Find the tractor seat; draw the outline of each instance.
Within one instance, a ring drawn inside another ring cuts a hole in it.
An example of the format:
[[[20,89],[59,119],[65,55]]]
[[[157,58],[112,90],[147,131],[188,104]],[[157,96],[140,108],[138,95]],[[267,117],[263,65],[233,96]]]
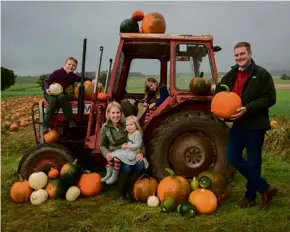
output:
[[[73,114],[76,114],[78,110],[78,101],[69,101],[69,103],[72,109]],[[91,101],[84,101],[84,114],[89,114],[91,109]],[[44,99],[41,101],[43,102],[44,112],[46,112],[48,106],[48,102]],[[55,113],[59,114],[63,114],[62,109],[58,108],[57,108]]]

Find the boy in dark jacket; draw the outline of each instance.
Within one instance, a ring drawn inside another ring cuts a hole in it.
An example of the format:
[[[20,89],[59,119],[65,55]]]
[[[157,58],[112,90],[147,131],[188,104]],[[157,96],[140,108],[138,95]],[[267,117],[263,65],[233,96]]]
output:
[[[45,82],[45,91],[44,96],[48,104],[48,108],[44,118],[43,127],[43,133],[47,132],[49,129],[49,125],[50,121],[53,116],[58,104],[62,109],[66,119],[69,123],[70,128],[77,126],[75,122],[72,118],[72,110],[69,103],[68,95],[64,93],[65,89],[70,85],[81,80],[81,77],[74,73],[77,67],[77,61],[74,57],[70,57],[65,60],[65,63],[63,67],[53,72]],[[51,95],[49,87],[53,83],[59,83],[63,88],[63,93],[56,96]],[[87,78],[84,78],[84,80],[91,80]]]
[[[266,131],[270,129],[269,111],[268,109],[276,103],[276,92],[273,80],[271,75],[267,70],[260,66],[256,65],[252,58],[251,44],[245,42],[240,42],[234,46],[234,57],[237,64],[223,77],[220,83],[216,85],[215,93],[223,91],[221,84],[227,85],[230,89],[241,97],[243,105],[230,119],[233,123],[230,132],[226,155],[227,160],[247,179],[246,192],[241,207],[246,208],[255,204],[256,192],[260,193],[262,197],[262,209],[267,208],[269,203],[277,191],[276,187],[268,184],[266,180],[261,177],[261,171],[262,149]],[[247,161],[243,157],[243,151],[245,147],[247,151]]]

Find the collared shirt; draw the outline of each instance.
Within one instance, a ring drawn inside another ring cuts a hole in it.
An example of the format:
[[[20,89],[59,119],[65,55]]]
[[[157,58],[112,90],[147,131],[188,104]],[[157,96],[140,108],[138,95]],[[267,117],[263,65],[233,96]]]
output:
[[[232,92],[234,92],[240,96],[240,97],[242,96],[242,92],[245,84],[249,77],[249,75],[252,69],[252,63],[251,63],[243,70],[243,72],[241,67],[238,68],[238,70],[235,82],[233,87]]]

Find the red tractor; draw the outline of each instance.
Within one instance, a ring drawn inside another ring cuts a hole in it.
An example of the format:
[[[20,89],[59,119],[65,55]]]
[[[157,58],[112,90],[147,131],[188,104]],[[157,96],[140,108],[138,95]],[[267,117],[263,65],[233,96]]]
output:
[[[99,140],[100,136],[100,129],[105,120],[105,112],[107,104],[113,100],[124,103],[128,99],[131,104],[123,104],[125,114],[136,114],[136,107],[144,98],[144,81],[153,74],[160,84],[167,85],[169,92],[169,97],[154,111],[139,118],[143,127],[146,152],[153,176],[159,180],[167,175],[165,168],[170,166],[177,174],[187,178],[191,178],[206,170],[213,170],[219,172],[229,181],[236,170],[226,162],[225,155],[228,133],[228,127],[225,122],[214,116],[210,110],[212,95],[200,96],[195,95],[190,91],[189,84],[192,77],[202,77],[211,79],[213,84],[218,82],[218,74],[215,61],[215,52],[220,51],[220,47],[213,45],[213,37],[209,35],[180,35],[129,33],[121,33],[119,44],[113,66],[109,68],[105,88],[107,95],[107,99],[101,101],[97,99],[98,90],[95,86],[91,101],[84,101],[83,92],[83,80],[79,88],[79,100],[70,102],[78,127],[70,129],[67,124],[61,111],[56,112],[52,122],[51,128],[58,131],[61,137],[59,143],[44,143],[42,128],[43,117],[46,111],[47,104],[44,99],[32,107],[32,115],[37,108],[39,112],[39,126],[34,122],[34,127],[37,146],[26,153],[20,161],[18,172],[27,178],[35,170],[46,170],[53,166],[59,168],[66,162],[72,162],[76,157],[84,168],[104,167],[106,161],[100,152]],[[103,51],[101,46],[99,65],[95,80],[98,84]],[[85,63],[86,40],[85,38],[82,65],[82,80],[84,75]],[[144,75],[144,70],[152,73]]]

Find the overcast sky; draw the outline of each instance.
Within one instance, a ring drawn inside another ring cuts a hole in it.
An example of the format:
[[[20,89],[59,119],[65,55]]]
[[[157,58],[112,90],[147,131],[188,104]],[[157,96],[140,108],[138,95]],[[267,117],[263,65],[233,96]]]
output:
[[[81,70],[82,47],[83,39],[87,37],[86,71],[93,71],[97,69],[98,50],[100,45],[104,45],[104,55],[103,70],[107,69],[109,58],[114,58],[119,40],[119,27],[122,20],[130,17],[133,11],[139,9],[147,13],[154,11],[160,12],[165,18],[167,25],[166,33],[199,34],[212,34],[214,38],[214,43],[222,47],[222,51],[216,54],[216,60],[218,67],[218,71],[226,71],[234,64],[233,55],[233,47],[235,43],[245,40],[252,44],[253,52],[253,57],[257,63],[268,69],[290,69],[290,2],[137,2],[132,1],[128,2],[1,2],[1,66],[14,70],[17,75],[37,75],[51,72],[62,66],[65,58],[69,56],[75,56],[80,62],[77,71]]]

